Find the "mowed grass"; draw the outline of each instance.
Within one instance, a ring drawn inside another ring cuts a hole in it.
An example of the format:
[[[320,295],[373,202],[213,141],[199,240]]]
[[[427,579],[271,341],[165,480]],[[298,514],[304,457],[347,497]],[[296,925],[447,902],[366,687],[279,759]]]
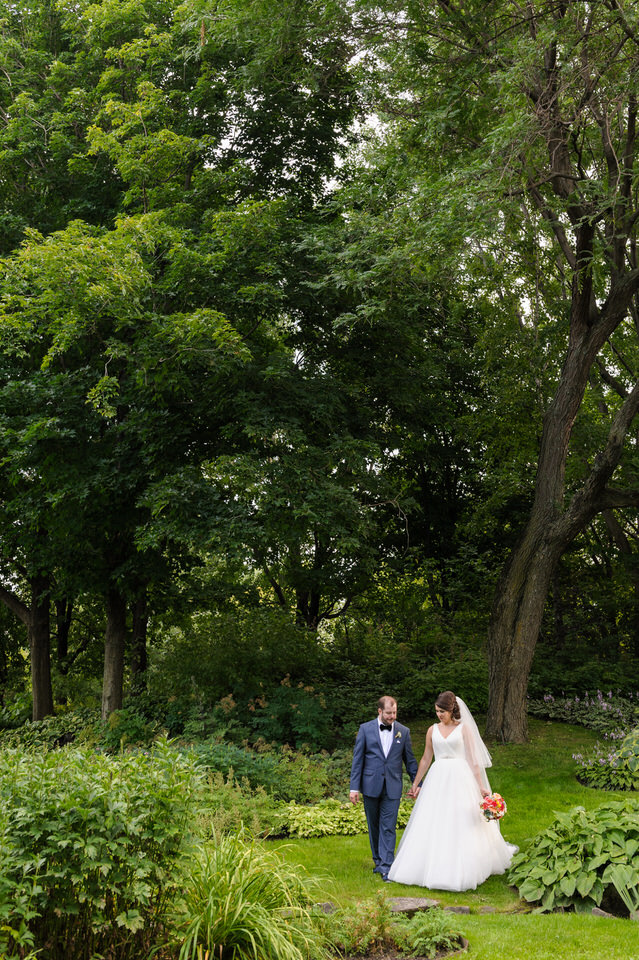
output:
[[[445,906],[466,906],[472,913],[459,918],[475,960],[586,960],[639,960],[639,924],[630,921],[571,914],[532,915],[503,876],[491,877],[475,891],[453,893],[395,884],[383,884],[373,872],[367,835],[284,841],[277,843],[283,857],[318,880],[318,899],[342,905],[371,898],[382,888],[388,897],[429,896]],[[598,737],[581,727],[530,719],[530,741],[524,745],[489,744],[494,766],[489,771],[491,786],[506,798],[509,810],[501,825],[503,836],[524,850],[532,838],[551,823],[556,812],[568,810],[577,805],[590,809],[625,794],[590,789],[577,783],[573,753],[589,749]],[[410,723],[416,757],[420,757],[428,723]],[[348,784],[344,785],[343,800],[348,799]]]

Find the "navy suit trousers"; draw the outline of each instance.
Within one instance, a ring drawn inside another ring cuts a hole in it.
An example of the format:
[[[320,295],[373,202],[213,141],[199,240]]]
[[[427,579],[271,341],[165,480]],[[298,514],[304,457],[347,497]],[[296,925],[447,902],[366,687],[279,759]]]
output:
[[[367,822],[372,855],[376,870],[383,875],[387,874],[394,859],[396,840],[396,825],[401,797],[396,799],[389,798],[384,785],[381,795],[377,797],[362,795]]]

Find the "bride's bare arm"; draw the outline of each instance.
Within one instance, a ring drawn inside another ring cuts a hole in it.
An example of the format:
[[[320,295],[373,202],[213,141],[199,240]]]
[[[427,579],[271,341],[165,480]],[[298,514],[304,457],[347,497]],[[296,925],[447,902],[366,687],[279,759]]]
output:
[[[419,791],[419,786],[429,767],[433,758],[433,750],[432,743],[433,725],[427,730],[425,749],[419,764],[412,786],[407,795],[410,797],[416,797]]]

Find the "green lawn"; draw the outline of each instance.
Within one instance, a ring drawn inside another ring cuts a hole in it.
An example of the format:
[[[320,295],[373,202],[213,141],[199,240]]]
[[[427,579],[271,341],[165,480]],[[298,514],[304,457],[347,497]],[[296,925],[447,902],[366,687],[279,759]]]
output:
[[[445,905],[463,905],[471,908],[471,914],[460,918],[463,931],[470,941],[472,956],[478,960],[562,960],[600,960],[639,960],[639,925],[628,921],[567,914],[539,915],[520,912],[524,907],[515,889],[509,887],[504,877],[491,877],[478,890],[458,894],[396,884],[382,886],[388,896],[430,896]],[[624,794],[595,790],[581,786],[576,780],[572,753],[585,751],[598,739],[592,732],[579,727],[530,719],[530,742],[525,745],[490,745],[494,765],[490,773],[491,786],[506,798],[509,812],[502,822],[502,833],[506,839],[524,848],[535,834],[549,825],[555,811],[565,811],[577,805],[590,808]],[[367,836],[355,836],[279,842],[278,846],[286,860],[301,866],[312,876],[318,878],[318,899],[331,901],[338,905],[373,897],[383,884],[373,873]],[[425,736],[426,724],[413,723],[411,729],[418,757]],[[496,913],[480,914],[481,908],[495,907]],[[344,784],[344,796],[347,800],[348,784]]]

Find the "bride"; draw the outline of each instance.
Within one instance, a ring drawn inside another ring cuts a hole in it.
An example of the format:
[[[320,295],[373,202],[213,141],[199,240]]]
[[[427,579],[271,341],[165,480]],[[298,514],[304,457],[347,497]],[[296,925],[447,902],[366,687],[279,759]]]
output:
[[[491,875],[504,873],[517,849],[502,838],[497,820],[486,821],[480,809],[481,798],[491,792],[484,768],[491,766],[491,759],[470,712],[462,700],[447,690],[436,699],[435,708],[438,722],[428,729],[425,749],[409,795],[417,799],[388,876],[389,881],[443,890],[460,891],[474,889]],[[435,761],[420,790],[419,785],[431,763],[434,754]]]

